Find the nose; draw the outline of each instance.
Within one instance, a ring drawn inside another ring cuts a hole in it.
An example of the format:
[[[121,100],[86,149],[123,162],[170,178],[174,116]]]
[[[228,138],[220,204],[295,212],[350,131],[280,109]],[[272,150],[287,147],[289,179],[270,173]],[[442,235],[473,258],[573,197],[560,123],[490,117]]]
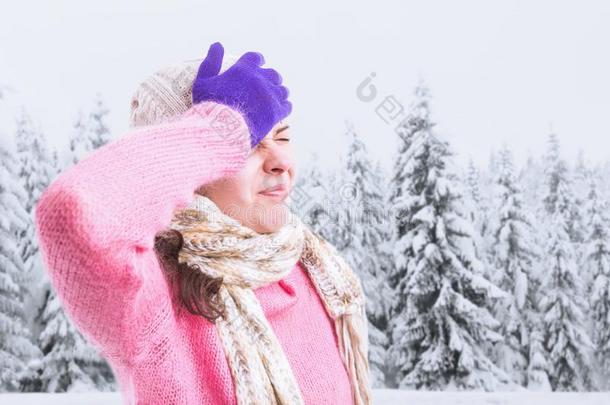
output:
[[[288,151],[278,147],[275,147],[268,149],[263,166],[265,173],[280,175],[288,171],[292,168],[293,164],[293,159],[292,154]]]

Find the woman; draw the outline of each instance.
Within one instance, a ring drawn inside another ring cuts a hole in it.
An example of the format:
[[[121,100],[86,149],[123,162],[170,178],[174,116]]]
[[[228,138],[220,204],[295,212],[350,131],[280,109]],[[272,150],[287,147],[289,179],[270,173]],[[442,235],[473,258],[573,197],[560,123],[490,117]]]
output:
[[[37,234],[53,286],[76,326],[99,348],[113,369],[127,404],[370,404],[364,298],[359,280],[330,244],[311,232],[284,204],[295,178],[287,117],[292,108],[280,74],[263,66],[262,54],[249,51],[229,66],[220,43],[212,44],[204,61],[188,62],[157,72],[140,85],[132,101],[132,130],[120,139],[102,147],[59,176],[42,195],[36,207]]]

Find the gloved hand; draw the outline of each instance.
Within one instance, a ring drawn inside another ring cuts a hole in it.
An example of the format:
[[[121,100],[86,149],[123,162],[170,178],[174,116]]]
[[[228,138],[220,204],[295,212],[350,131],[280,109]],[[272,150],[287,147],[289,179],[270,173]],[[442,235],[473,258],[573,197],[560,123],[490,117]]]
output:
[[[206,57],[201,64],[193,84],[192,95],[193,104],[205,101],[212,101],[229,106],[242,114],[250,131],[250,142],[253,149],[277,123],[290,114],[293,105],[287,99],[289,92],[287,88],[281,85],[282,79],[279,73],[274,69],[261,67],[264,63],[264,58],[262,54],[257,52],[248,52],[242,55],[236,63],[219,75],[224,54],[224,47],[217,41],[210,46]]]

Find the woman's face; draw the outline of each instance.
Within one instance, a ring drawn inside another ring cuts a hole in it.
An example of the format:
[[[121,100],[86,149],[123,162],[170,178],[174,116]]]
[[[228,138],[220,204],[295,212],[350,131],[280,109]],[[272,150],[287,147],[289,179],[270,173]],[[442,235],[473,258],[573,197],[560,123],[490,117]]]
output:
[[[210,199],[226,214],[259,233],[267,233],[276,231],[289,220],[289,210],[285,201],[293,187],[294,177],[294,164],[292,147],[290,141],[290,132],[288,125],[284,121],[280,121],[251,152],[244,167],[232,177],[219,179],[204,186],[203,194]]]

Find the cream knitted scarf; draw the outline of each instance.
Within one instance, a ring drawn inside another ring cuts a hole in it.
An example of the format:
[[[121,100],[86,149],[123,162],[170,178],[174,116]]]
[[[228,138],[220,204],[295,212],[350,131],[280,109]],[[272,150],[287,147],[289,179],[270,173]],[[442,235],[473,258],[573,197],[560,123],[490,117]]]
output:
[[[359,280],[333,246],[310,230],[295,213],[289,212],[290,220],[275,233],[258,233],[225,214],[207,197],[196,195],[194,202],[187,208],[176,213],[170,227],[183,233],[184,243],[179,255],[179,262],[193,265],[211,277],[224,277],[218,296],[224,301],[226,312],[215,322],[232,373],[238,404],[286,404],[295,405],[304,403],[296,380],[281,346],[265,316],[253,289],[278,281],[287,275],[300,259],[334,323],[342,359],[349,376],[356,405],[371,404],[371,391],[369,379],[367,322],[365,312],[365,297]]]

